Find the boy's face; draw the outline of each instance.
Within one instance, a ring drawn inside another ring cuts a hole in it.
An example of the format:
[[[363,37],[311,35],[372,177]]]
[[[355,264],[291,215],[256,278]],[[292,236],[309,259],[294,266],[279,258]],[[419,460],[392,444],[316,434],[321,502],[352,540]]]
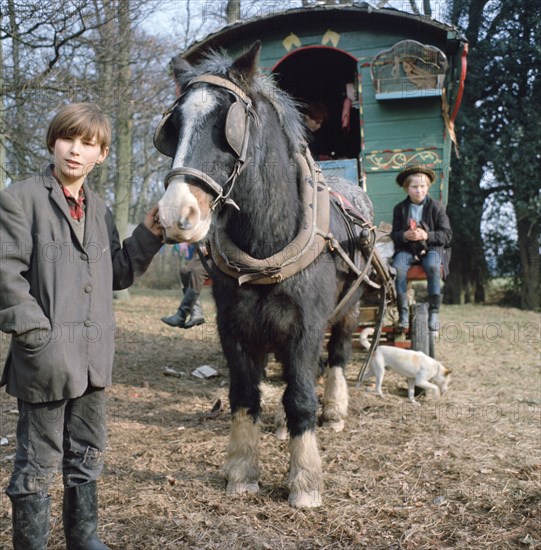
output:
[[[54,158],[55,172],[62,182],[66,184],[81,183],[96,165],[104,161],[108,153],[108,147],[102,151],[101,145],[95,138],[91,139],[76,137],[64,137],[56,139],[53,152]]]
[[[406,190],[411,201],[415,204],[420,204],[425,198],[428,192],[429,184],[428,186],[429,179],[427,175],[420,173],[414,174],[409,178],[409,184]]]
[[[306,116],[306,124],[308,127],[312,132],[316,132],[321,128],[322,124],[322,119],[314,119],[307,115]]]

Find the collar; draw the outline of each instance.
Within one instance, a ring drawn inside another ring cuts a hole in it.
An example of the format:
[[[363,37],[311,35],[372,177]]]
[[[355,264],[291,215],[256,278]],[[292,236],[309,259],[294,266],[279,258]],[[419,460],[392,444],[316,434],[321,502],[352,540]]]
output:
[[[257,259],[250,256],[236,246],[229,238],[225,231],[215,231],[212,236],[210,249],[213,261],[220,270],[238,280],[240,287],[243,283],[258,284],[275,284],[302,271],[326,248],[329,229],[330,214],[329,189],[326,185],[319,168],[314,162],[309,154],[305,157],[299,154],[296,159],[300,169],[303,185],[303,194],[302,198],[306,221],[293,241],[283,250],[267,258]]]
[[[414,203],[412,202],[410,197],[408,195],[407,200],[411,206],[421,207],[428,203],[428,194],[423,200],[421,203]]]

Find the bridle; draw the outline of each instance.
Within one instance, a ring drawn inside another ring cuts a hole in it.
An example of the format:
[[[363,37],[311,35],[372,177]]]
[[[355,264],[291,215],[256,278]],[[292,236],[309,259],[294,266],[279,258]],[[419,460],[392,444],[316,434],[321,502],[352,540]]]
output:
[[[226,90],[234,96],[235,100],[228,110],[225,129],[227,142],[236,154],[236,159],[231,173],[222,186],[210,176],[201,170],[190,167],[177,167],[170,170],[165,177],[164,184],[166,190],[172,179],[178,176],[187,176],[192,178],[214,197],[210,207],[211,211],[226,204],[240,210],[238,206],[230,197],[232,191],[238,177],[246,166],[247,154],[251,123],[257,120],[257,115],[252,105],[252,101],[242,89],[232,82],[224,78],[214,75],[201,75],[190,80],[184,87],[182,94],[163,116],[171,116],[172,112],[188,88],[199,83],[209,84]]]

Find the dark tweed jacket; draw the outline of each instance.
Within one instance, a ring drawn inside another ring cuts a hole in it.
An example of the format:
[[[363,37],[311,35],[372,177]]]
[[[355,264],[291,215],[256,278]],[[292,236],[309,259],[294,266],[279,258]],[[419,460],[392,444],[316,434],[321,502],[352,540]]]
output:
[[[130,287],[135,276],[144,272],[161,246],[160,240],[141,223],[121,247],[112,215],[102,199],[84,185],[86,201],[84,241],[80,240],[74,230],[65,197],[49,166],[40,174],[15,184],[0,192],[0,330],[13,336],[0,384],[7,385],[7,393],[28,402],[45,402],[77,397],[83,394],[89,382],[96,387],[111,385],[114,350],[115,326],[111,291]]]
[[[452,232],[447,214],[444,205],[428,196],[425,204],[423,208],[422,221],[428,229],[428,237],[427,241],[428,249],[437,251],[442,259],[444,271],[444,279],[448,274],[448,267],[450,256],[450,245],[452,237]],[[391,236],[395,246],[395,254],[400,251],[411,251],[409,242],[404,239],[404,232],[408,229],[409,209],[411,202],[409,197],[397,204],[393,211],[393,220]]]

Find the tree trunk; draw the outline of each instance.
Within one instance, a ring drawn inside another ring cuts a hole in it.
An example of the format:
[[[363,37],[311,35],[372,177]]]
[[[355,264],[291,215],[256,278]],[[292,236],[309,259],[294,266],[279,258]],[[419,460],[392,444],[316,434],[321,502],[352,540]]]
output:
[[[9,23],[12,30],[12,52],[13,74],[13,87],[15,95],[14,107],[15,111],[15,125],[12,129],[11,142],[13,148],[12,153],[12,157],[15,161],[14,171],[19,179],[23,179],[26,175],[24,152],[23,146],[26,142],[25,131],[26,126],[23,108],[23,104],[21,79],[20,46],[18,35],[18,27],[16,17],[16,7],[13,0],[8,0]]]
[[[541,231],[541,225],[538,218],[536,220],[531,217],[523,216],[519,208],[515,207],[517,222],[518,241],[522,272],[521,299],[521,308],[528,310],[536,310],[540,308],[541,304],[540,279],[541,275],[540,268],[540,263],[539,242]]]
[[[5,104],[4,103],[4,94],[0,94],[0,99],[0,190],[4,189],[6,185],[7,174],[6,157],[6,150],[5,145],[6,137],[4,117]],[[4,40],[0,40],[0,90],[4,89],[3,69],[4,69],[2,44]],[[0,29],[2,26],[2,13],[0,10]]]
[[[127,235],[132,178],[132,120],[131,105],[124,97],[124,93],[129,87],[131,74],[130,63],[131,39],[130,0],[121,0],[118,5],[119,40],[117,82],[119,92],[116,113],[116,148],[117,168],[115,176],[115,194],[114,215],[115,221],[121,240],[125,239]],[[116,293],[117,299],[125,299],[129,296],[126,290]]]
[[[241,0],[228,0],[226,10],[226,16],[228,24],[233,23],[241,19]]]
[[[95,61],[97,70],[98,94],[100,98],[100,106],[106,115],[112,114],[116,108],[116,104],[119,100],[119,95],[114,86],[119,84],[114,80],[115,61],[114,56],[116,43],[118,38],[115,29],[115,9],[112,0],[95,0],[94,4],[97,17],[103,16],[98,27],[99,39],[95,47]],[[100,165],[93,183],[93,191],[105,199],[110,175],[110,156]]]

